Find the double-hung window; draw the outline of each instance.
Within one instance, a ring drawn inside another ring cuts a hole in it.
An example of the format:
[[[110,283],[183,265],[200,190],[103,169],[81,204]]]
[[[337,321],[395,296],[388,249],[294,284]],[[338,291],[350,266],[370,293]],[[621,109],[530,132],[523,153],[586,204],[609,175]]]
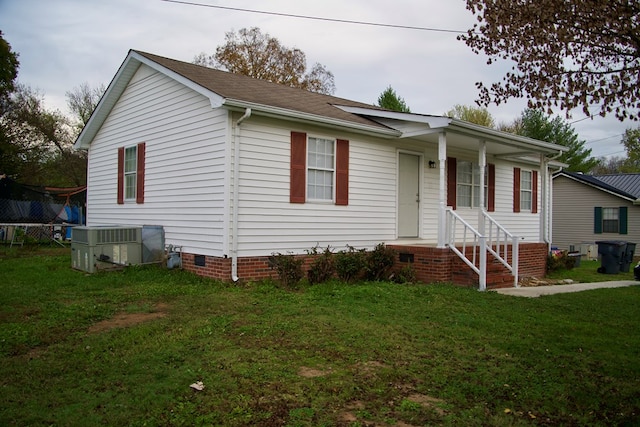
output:
[[[619,233],[620,228],[619,225],[619,208],[614,208],[602,207],[602,233]]]
[[[335,140],[326,139],[313,137],[309,137],[307,149],[307,199],[314,200],[333,201],[333,195],[335,167]]]
[[[520,209],[523,211],[532,211],[533,189],[533,182],[532,171],[521,170],[520,185]]]
[[[137,146],[134,146],[125,148],[124,170],[125,182],[125,200],[132,200],[136,199],[137,179]]]
[[[480,206],[480,166],[471,162],[459,160],[457,163],[457,178],[456,182],[457,190],[457,207],[468,207],[475,208]],[[484,193],[485,197],[484,204],[486,207],[488,203],[488,178],[487,171],[485,168]]]

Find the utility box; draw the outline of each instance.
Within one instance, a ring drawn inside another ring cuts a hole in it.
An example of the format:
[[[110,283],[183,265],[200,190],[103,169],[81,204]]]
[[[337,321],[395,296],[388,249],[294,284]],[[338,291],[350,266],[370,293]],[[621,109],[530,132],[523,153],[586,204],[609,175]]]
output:
[[[165,258],[165,234],[162,226],[148,225],[144,225],[142,229],[142,262],[146,264],[149,263],[162,263]]]
[[[130,265],[140,264],[142,260],[142,227],[132,226],[103,226],[89,227],[81,226],[72,228],[71,250],[72,254],[72,268],[90,273]]]

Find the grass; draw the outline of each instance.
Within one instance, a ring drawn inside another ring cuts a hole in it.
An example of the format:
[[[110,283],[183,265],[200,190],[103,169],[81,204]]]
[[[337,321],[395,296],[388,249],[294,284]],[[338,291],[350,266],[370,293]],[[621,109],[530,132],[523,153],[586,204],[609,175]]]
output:
[[[149,267],[89,275],[71,270],[68,251],[35,251],[25,256],[22,251],[0,252],[0,421],[0,425],[227,426],[387,426],[458,425],[485,426],[570,425],[640,425],[640,287],[607,289],[526,299],[446,285],[399,285],[383,282],[347,284],[336,282],[286,292],[270,281],[236,286],[211,281],[183,272]],[[188,386],[201,380],[206,388],[199,392]]]
[[[557,279],[570,279],[577,283],[587,283],[624,280],[634,280],[634,274],[633,270],[636,264],[635,262],[630,264],[628,272],[620,272],[616,274],[604,274],[597,271],[601,264],[600,261],[592,260],[594,261],[582,260],[579,267],[568,269],[562,269],[548,274],[547,277]]]

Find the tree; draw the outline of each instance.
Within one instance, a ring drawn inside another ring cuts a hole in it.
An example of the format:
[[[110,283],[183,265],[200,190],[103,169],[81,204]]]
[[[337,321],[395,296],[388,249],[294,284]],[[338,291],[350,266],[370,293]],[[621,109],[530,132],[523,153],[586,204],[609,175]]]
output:
[[[334,75],[323,66],[317,62],[307,74],[306,55],[300,50],[295,48],[291,49],[281,45],[279,41],[268,34],[263,34],[257,26],[249,29],[242,29],[237,32],[232,31],[225,34],[226,44],[217,47],[214,55],[199,54],[194,59],[194,63],[277,83],[325,94],[335,93]]]
[[[594,167],[598,165],[598,160],[591,156],[591,149],[584,149],[585,141],[579,140],[576,132],[568,122],[557,116],[552,118],[546,115],[543,111],[535,109],[528,109],[522,112],[521,121],[521,126],[519,130],[520,135],[539,140],[553,143],[567,147],[569,149],[556,159],[559,161],[568,164],[567,171],[589,173]]]
[[[389,85],[380,95],[378,98],[377,103],[378,106],[386,109],[394,111],[410,113],[410,108],[406,104],[403,98],[398,96],[393,88]]]
[[[640,127],[633,129],[626,129],[621,142],[626,151],[626,158],[623,163],[621,171],[626,173],[635,172],[640,172]]]
[[[446,116],[491,128],[495,128],[495,121],[487,109],[483,107],[466,106],[457,104],[445,114]]]
[[[625,172],[625,157],[613,156],[611,157],[602,157],[598,158],[598,164],[590,171],[594,175],[601,175],[621,173]]]
[[[485,53],[488,57],[488,65],[500,60],[514,61],[513,69],[506,73],[502,80],[487,87],[482,82],[476,83],[479,90],[479,102],[483,105],[506,102],[510,98],[530,97],[528,107],[544,110],[550,115],[555,108],[566,110],[567,116],[570,110],[581,107],[583,112],[590,116],[589,106],[598,106],[601,117],[613,112],[618,119],[639,119],[640,99],[640,39],[639,35],[640,2],[624,0],[607,1],[593,0],[466,0],[466,8],[477,16],[478,22],[464,35],[459,36],[476,54]]]
[[[18,54],[12,51],[10,45],[2,36],[2,31],[0,31],[0,115],[6,110],[10,94],[15,90],[15,79],[17,78],[19,65]]]
[[[74,88],[70,91],[66,91],[67,103],[70,110],[74,115],[77,120],[76,126],[79,132],[86,124],[105,91],[106,90],[104,84],[92,88],[86,81],[79,86]]]

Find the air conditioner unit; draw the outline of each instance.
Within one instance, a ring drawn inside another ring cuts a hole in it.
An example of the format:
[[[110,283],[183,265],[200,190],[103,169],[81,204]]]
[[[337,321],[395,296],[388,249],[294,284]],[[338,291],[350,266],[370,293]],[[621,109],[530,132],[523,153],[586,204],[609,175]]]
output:
[[[142,227],[132,226],[103,226],[87,227],[81,226],[72,228],[71,250],[72,254],[72,268],[91,273],[105,269],[109,269],[122,266],[140,264],[142,260]]]

